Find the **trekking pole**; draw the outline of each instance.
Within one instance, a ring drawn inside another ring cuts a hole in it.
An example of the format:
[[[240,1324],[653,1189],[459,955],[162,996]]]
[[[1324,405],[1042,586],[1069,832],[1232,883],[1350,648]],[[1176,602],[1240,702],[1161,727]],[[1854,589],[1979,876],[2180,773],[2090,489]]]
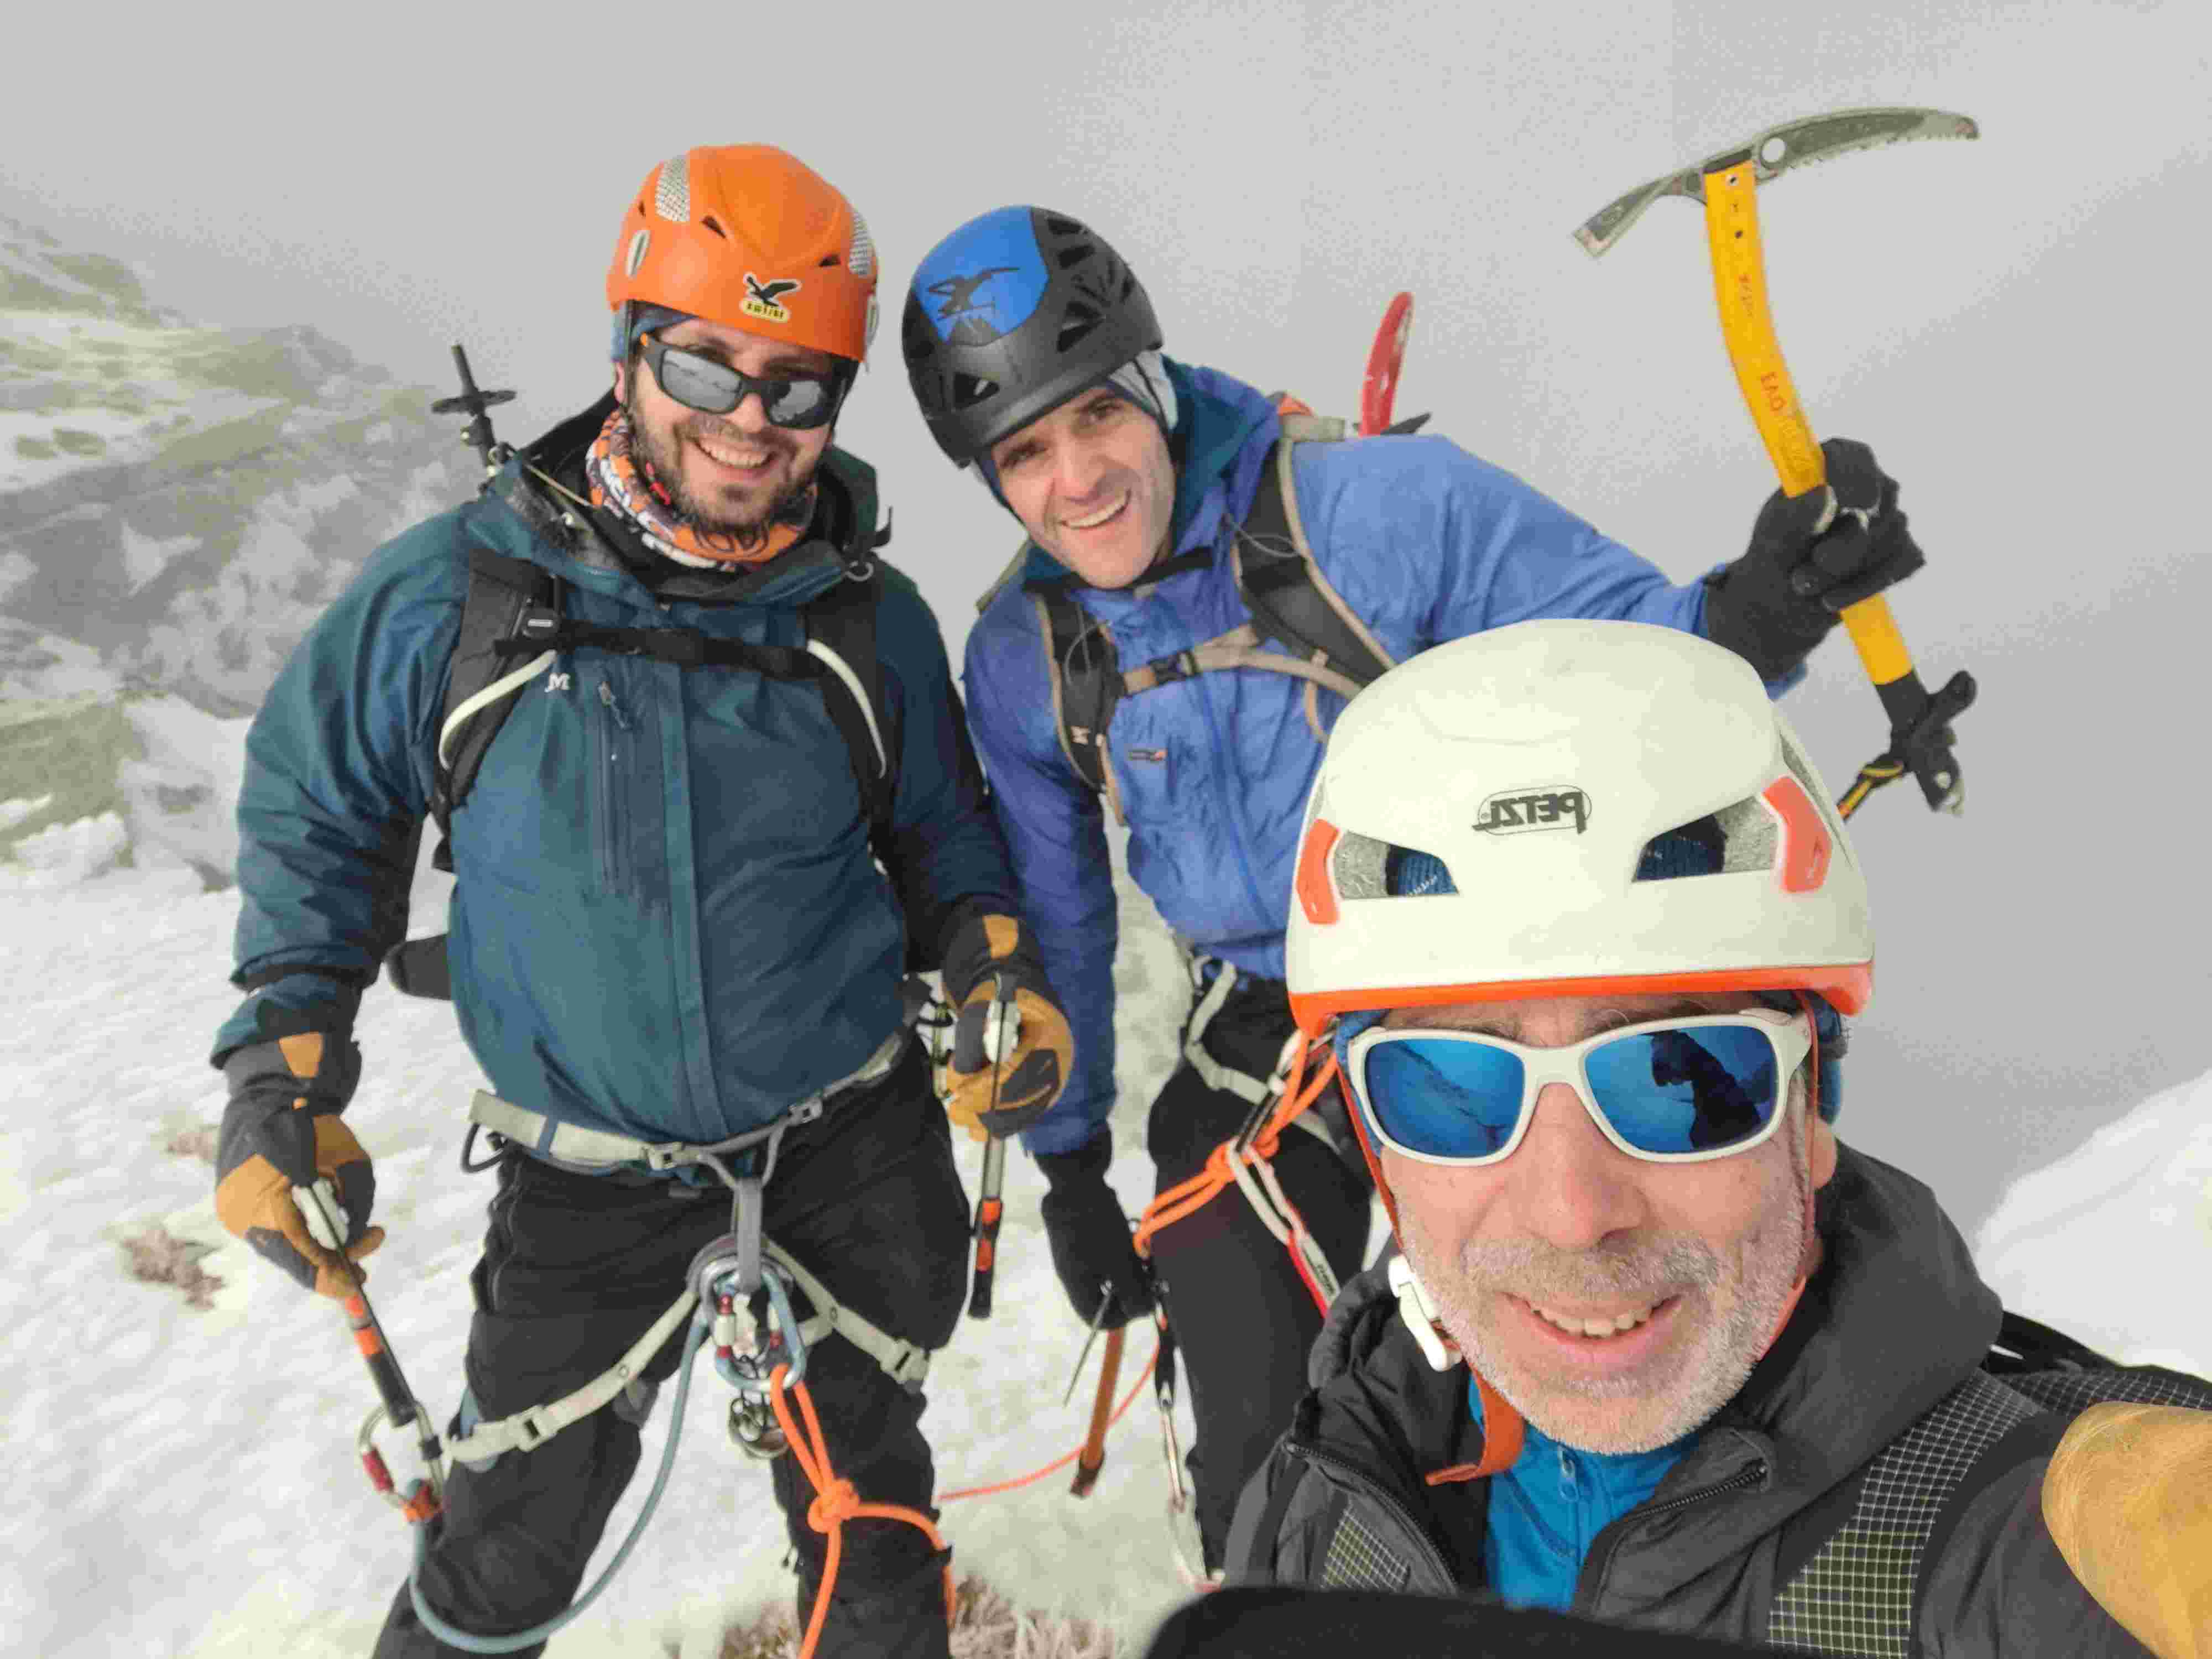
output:
[[[475,382],[463,347],[456,342],[451,349],[463,390],[459,395],[436,400],[430,405],[434,414],[466,413],[471,418],[463,431],[463,441],[477,449],[488,477],[495,474],[506,459],[506,447],[495,442],[488,409],[512,400],[515,394],[512,390],[479,391]]]
[[[409,1387],[365,1292],[364,1284],[356,1265],[343,1253],[343,1234],[319,1183],[314,1187],[295,1189],[296,1200],[320,1242],[337,1240],[332,1248],[352,1287],[342,1306],[380,1402],[366,1419],[356,1437],[357,1450],[374,1487],[411,1521],[429,1519],[442,1507],[442,1447],[427,1413]],[[397,1430],[415,1425],[418,1454],[428,1478],[418,1488],[401,1496],[374,1438],[379,1425],[386,1424]]]
[[[986,1142],[978,1199],[971,1226],[974,1241],[973,1269],[969,1317],[981,1321],[991,1314],[997,1240],[1003,1215],[1002,1190],[1006,1144],[1002,1137],[993,1135]],[[1006,986],[1001,981],[999,995],[988,1016],[983,1047],[993,1065],[992,1109],[995,1114],[999,1088],[998,1064],[1018,1038],[1019,1021]]]

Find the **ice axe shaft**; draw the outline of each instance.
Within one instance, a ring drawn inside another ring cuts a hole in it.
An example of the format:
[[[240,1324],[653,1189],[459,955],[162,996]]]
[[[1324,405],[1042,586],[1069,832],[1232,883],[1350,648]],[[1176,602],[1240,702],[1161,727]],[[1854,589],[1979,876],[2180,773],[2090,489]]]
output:
[[[1004,1138],[994,1135],[985,1142],[978,1200],[970,1227],[974,1242],[969,1316],[979,1320],[988,1318],[992,1311],[997,1242],[1003,1215],[1002,1193],[1006,1152]],[[986,1056],[996,1069],[1014,1048],[1018,1038],[1019,1018],[1014,1006],[1011,988],[1002,982],[985,1024],[984,1043]],[[1000,1079],[994,1068],[992,1085],[992,1109],[996,1112]]]
[[[1757,185],[1796,166],[1905,139],[1976,137],[1979,129],[1970,118],[1940,111],[1883,108],[1840,112],[1771,129],[1741,146],[1627,193],[1579,227],[1576,236],[1595,257],[1608,250],[1650,202],[1669,193],[1697,198],[1705,207],[1711,262],[1723,336],[1738,385],[1787,495],[1799,495],[1826,486],[1823,453],[1800,404],[1777,337],[1766,291],[1757,205]],[[1958,812],[1964,793],[1948,723],[1974,699],[1973,679],[1962,672],[1932,696],[1923,685],[1887,600],[1878,594],[1844,609],[1839,615],[1890,720],[1892,746],[1865,768],[1838,805],[1847,817],[1873,789],[1911,770],[1931,807]]]
[[[1094,1399],[1088,1432],[1079,1456],[1071,1492],[1079,1498],[1089,1495],[1103,1467],[1105,1437],[1112,1417],[1114,1392],[1117,1383],[1126,1337],[1126,1326],[1117,1325],[1107,1333],[1098,1385]]]
[[[974,1243],[973,1268],[969,1316],[976,1319],[988,1318],[992,1310],[997,1240],[1003,1215],[1002,1186],[1006,1152],[1005,1139],[994,1136],[987,1143],[983,1157],[981,1186],[972,1225]]]
[[[1826,486],[1825,458],[1800,404],[1779,345],[1766,293],[1758,216],[1756,172],[1747,151],[1738,162],[1715,167],[1703,179],[1709,250],[1723,334],[1738,385],[1787,496],[1801,495]],[[1959,770],[1943,730],[1948,719],[1927,720],[1935,700],[1923,685],[1885,596],[1877,593],[1838,613],[1889,718],[1896,750],[1918,779],[1930,806],[1957,812],[1964,799]],[[1945,702],[1954,714],[1972,700],[1971,679],[1945,687]],[[1852,811],[1877,784],[1861,782],[1844,796]]]

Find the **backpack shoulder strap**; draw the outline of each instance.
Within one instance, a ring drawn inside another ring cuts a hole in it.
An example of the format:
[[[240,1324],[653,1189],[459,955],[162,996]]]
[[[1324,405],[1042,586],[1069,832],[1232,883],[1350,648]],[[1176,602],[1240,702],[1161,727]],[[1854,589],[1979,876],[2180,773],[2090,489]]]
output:
[[[1108,754],[1108,729],[1123,689],[1115,646],[1108,630],[1091,618],[1057,582],[1040,582],[1026,589],[1038,618],[1046,676],[1051,692],[1055,729],[1062,751],[1076,772],[1092,790],[1106,796],[1121,823],[1127,823]]]
[[[1777,1565],[1783,1588],[1771,1606],[1767,1641],[1840,1655],[1913,1654],[1923,1569],[1939,1562],[1965,1512],[1981,1492],[2022,1463],[2049,1455],[2076,1414],[2093,1405],[2113,1401],[2212,1409],[2212,1382],[2166,1368],[2117,1364],[2062,1334],[2007,1310],[1995,1346],[1980,1368],[1932,1407],[1838,1490],[1838,1502],[1818,1504],[1785,1528]]]
[[[1291,414],[1283,417],[1284,434],[1268,457],[1254,503],[1235,539],[1231,555],[1236,581],[1259,636],[1348,682],[1354,690],[1370,684],[1395,661],[1328,581],[1315,558],[1298,510],[1293,472],[1295,449],[1304,442],[1341,441],[1343,422]],[[1308,690],[1308,720],[1323,741],[1315,691]]]
[[[439,729],[431,811],[442,838],[449,836],[451,815],[466,798],[490,746],[523,685],[550,665],[561,627],[562,585],[550,572],[526,560],[509,557],[473,541],[468,550],[469,574],[460,627],[452,657]],[[451,870],[450,855],[442,842],[434,857],[439,867]],[[516,659],[526,653],[529,660],[519,667]]]
[[[848,577],[805,604],[801,611],[806,631],[806,652],[828,671],[818,677],[825,707],[846,744],[873,846],[881,857],[890,836],[896,793],[899,741],[896,721],[884,695],[877,644],[877,616],[884,578],[878,573],[862,579]]]
[[[1890,1659],[1912,1653],[1920,1568],[1953,1496],[1988,1452],[2046,1415],[2039,1407],[1978,1369],[1914,1421],[1845,1484],[1855,1495],[1848,1516],[1803,1556],[1805,1528],[1785,1528],[1778,1572],[1784,1583],[1770,1604],[1766,1642],[1834,1655]],[[1837,1510],[1823,1504],[1807,1516],[1832,1522]],[[1794,1557],[1803,1564],[1789,1571]]]

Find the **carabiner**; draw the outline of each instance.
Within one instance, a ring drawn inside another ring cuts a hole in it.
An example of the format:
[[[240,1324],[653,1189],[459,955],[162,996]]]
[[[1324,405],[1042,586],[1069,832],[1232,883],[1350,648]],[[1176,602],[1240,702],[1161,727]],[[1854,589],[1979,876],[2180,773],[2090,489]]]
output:
[[[421,1524],[438,1515],[442,1508],[443,1472],[435,1460],[425,1460],[427,1479],[416,1481],[404,1495],[398,1492],[386,1463],[376,1444],[377,1431],[392,1419],[388,1408],[380,1402],[370,1410],[356,1436],[356,1448],[364,1468],[374,1489],[410,1522]],[[418,1401],[415,1410],[422,1410]]]

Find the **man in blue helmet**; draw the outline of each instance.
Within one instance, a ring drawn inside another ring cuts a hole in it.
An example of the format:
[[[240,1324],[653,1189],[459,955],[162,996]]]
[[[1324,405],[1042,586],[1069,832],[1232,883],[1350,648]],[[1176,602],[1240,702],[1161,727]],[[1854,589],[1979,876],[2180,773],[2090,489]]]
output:
[[[1282,933],[1302,805],[1342,698],[1389,665],[1441,641],[1534,616],[1623,617],[1701,633],[1746,655],[1776,691],[1791,683],[1842,607],[1911,574],[1922,562],[1889,481],[1862,444],[1827,445],[1832,493],[1767,502],[1743,556],[1684,586],[1516,479],[1439,436],[1322,441],[1248,384],[1162,356],[1163,334],[1143,286],[1105,241],[1078,220],[1035,207],[1007,207],[956,229],[921,261],[902,317],[909,379],[933,435],[956,464],[974,469],[1028,534],[1015,570],[988,599],[966,647],[968,709],[1040,949],[1075,1025],[1074,1076],[1056,1106],[1023,1137],[1050,1183],[1042,1210],[1059,1273],[1079,1316],[1125,1322],[1152,1305],[1148,1280],[1104,1172],[1111,1154],[1115,908],[1101,793],[1127,826],[1129,872],[1193,953],[1196,999],[1180,1066],[1152,1106],[1147,1139],[1163,1192],[1188,1179],[1270,1099],[1293,1028],[1282,986]],[[1321,1270],[1295,1262],[1270,1229],[1294,1218],[1338,1278],[1359,1266],[1367,1232],[1370,1192],[1341,1118],[1313,1111],[1273,1158],[1279,1215],[1231,1199],[1205,1205],[1152,1239],[1152,1257],[1189,1372],[1199,1437],[1190,1459],[1208,1568],[1218,1565],[1236,1492],[1279,1430],[1299,1392],[1298,1356],[1319,1329]]]

